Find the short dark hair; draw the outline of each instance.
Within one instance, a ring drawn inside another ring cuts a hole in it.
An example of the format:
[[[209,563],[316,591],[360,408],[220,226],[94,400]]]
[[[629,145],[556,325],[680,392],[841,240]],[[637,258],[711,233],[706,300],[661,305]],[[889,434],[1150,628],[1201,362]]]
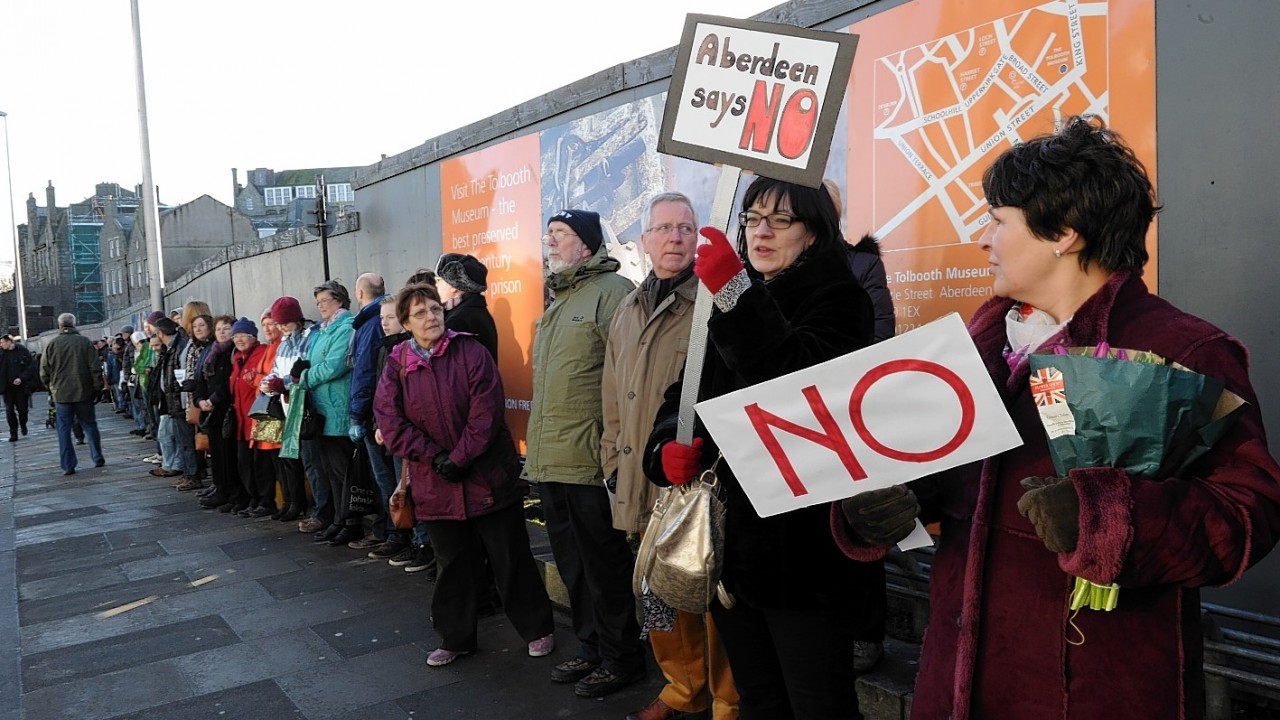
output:
[[[322,292],[326,292],[330,293],[343,309],[349,309],[351,304],[350,294],[346,288],[337,280],[327,280],[314,288],[313,293],[313,297],[317,296]]]
[[[1151,222],[1159,209],[1151,182],[1144,167],[1130,147],[1095,115],[1067,117],[1058,133],[1038,137],[1004,151],[984,173],[982,186],[991,207],[1014,207],[1023,211],[1029,231],[1042,240],[1053,241],[1069,229],[1077,232],[1084,241],[1078,260],[1083,269],[1091,263],[1108,272],[1144,267],[1148,259],[1145,238]]]
[[[436,275],[433,270],[425,268],[420,268],[414,274],[410,276],[406,282],[406,286],[418,284],[434,285],[436,280]]]
[[[425,302],[429,300],[440,303],[440,297],[435,286],[421,283],[407,285],[399,291],[396,297],[396,312],[398,321],[403,325],[407,324],[410,308],[414,302]]]
[[[741,208],[745,213],[757,200],[773,196],[777,202],[785,197],[789,202],[791,213],[815,235],[814,246],[843,241],[839,225],[839,214],[830,195],[825,187],[813,188],[762,176],[756,178],[749,186],[744,195]],[[738,251],[745,264],[750,267],[747,261],[746,226],[740,225],[737,238]]]
[[[238,319],[230,315],[222,314],[215,316],[213,319],[212,326],[215,330],[218,324],[224,323],[233,326]]]

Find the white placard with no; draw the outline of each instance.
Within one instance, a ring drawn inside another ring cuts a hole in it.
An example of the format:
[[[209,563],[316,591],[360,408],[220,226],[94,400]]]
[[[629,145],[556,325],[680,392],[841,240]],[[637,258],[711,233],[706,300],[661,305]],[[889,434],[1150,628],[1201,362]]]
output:
[[[1022,442],[959,316],[953,313],[908,333],[851,354],[698,404],[696,409],[761,518],[898,484],[1020,446]]]

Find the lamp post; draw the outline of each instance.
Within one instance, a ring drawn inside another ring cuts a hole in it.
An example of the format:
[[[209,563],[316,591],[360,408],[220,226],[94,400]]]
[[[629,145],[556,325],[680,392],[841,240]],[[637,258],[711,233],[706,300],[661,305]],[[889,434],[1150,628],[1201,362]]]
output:
[[[22,275],[21,255],[18,240],[16,218],[13,201],[13,193],[11,159],[8,132],[8,116],[6,112],[0,110],[0,118],[4,118],[5,134],[5,145],[10,215],[10,222],[14,252],[15,283],[18,319],[20,336],[25,340],[28,335],[24,291]]]

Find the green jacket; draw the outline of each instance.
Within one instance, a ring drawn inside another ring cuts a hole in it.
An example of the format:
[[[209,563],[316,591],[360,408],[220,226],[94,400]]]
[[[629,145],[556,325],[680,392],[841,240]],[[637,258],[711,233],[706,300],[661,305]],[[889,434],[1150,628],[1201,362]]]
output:
[[[303,411],[307,402],[325,417],[323,435],[346,437],[349,427],[348,408],[350,400],[351,368],[346,365],[346,351],[352,335],[354,317],[349,311],[322,329],[318,324],[311,328],[307,356],[312,366],[303,372],[299,381],[291,386],[289,407],[285,422],[284,439],[297,438]],[[285,452],[282,447],[282,457],[293,457]],[[284,447],[289,447],[292,443],[286,442]]]
[[[602,485],[600,442],[603,426],[601,384],[608,332],[615,310],[635,285],[615,271],[621,266],[603,247],[587,262],[548,277],[547,285],[555,294],[555,300],[536,324],[533,352],[533,397],[527,435],[526,477],[533,481]]]
[[[40,363],[40,377],[54,402],[63,403],[90,402],[101,391],[103,375],[97,352],[89,339],[83,336],[74,328],[64,328],[45,346]]]
[[[149,342],[142,342],[136,354],[133,366],[134,372],[141,383],[145,377],[147,369],[151,367],[154,355]]]

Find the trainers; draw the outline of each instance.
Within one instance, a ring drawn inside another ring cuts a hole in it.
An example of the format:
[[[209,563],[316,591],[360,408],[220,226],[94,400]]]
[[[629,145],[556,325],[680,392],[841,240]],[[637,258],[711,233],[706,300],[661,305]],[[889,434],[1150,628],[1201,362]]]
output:
[[[143,458],[143,462],[160,465],[162,462],[162,457],[157,453]]]
[[[528,654],[532,657],[542,657],[550,654],[555,649],[555,638],[553,633],[528,643]]]
[[[625,672],[615,672],[606,670],[601,666],[575,684],[574,691],[577,696],[585,698],[597,698],[606,696],[615,692],[626,686],[644,678],[646,669],[642,666],[634,670]]]
[[[453,651],[442,648],[438,648],[430,653],[426,659],[426,665],[433,667],[440,667],[451,663],[459,657],[470,654],[470,651]]]
[[[303,533],[314,533],[324,529],[327,525],[316,518],[308,517],[298,523],[298,532]]]
[[[554,666],[551,672],[551,678],[553,682],[562,683],[576,682],[586,677],[599,668],[599,663],[575,657]]]
[[[405,547],[388,559],[388,564],[394,567],[401,567],[409,565],[413,561],[416,551],[414,547],[410,545]]]
[[[367,554],[367,558],[379,560],[390,560],[398,555],[408,547],[400,543],[384,542],[376,546]]]
[[[366,536],[362,538],[348,542],[347,546],[352,549],[361,550],[369,550],[386,543],[384,540],[375,538],[371,536]]]
[[[855,640],[853,644],[854,656],[854,670],[859,673],[865,673],[877,665],[883,655],[883,644],[879,642],[863,641]]]
[[[415,573],[425,571],[435,571],[437,564],[435,557],[433,548],[429,546],[416,547],[412,559],[408,564],[404,565],[404,571],[408,573]]]

